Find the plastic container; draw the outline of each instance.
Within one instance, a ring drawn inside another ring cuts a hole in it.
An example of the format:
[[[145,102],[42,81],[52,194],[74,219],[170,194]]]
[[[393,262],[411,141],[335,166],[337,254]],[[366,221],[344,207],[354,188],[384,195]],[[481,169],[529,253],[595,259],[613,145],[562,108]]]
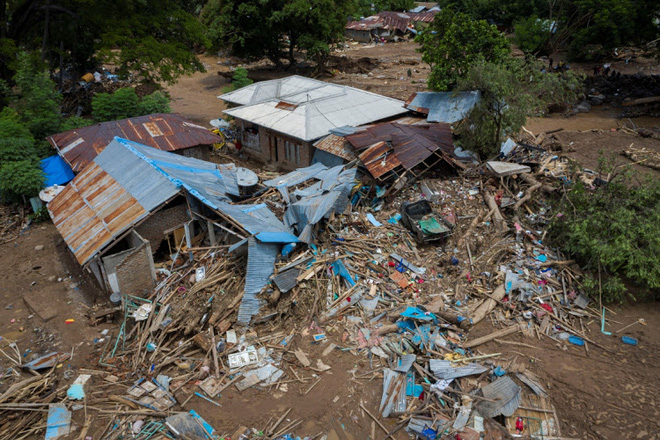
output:
[[[638,342],[638,340],[634,338],[626,336],[622,336],[622,342],[625,344],[636,346]]]
[[[573,344],[579,346],[584,346],[585,342],[582,338],[572,335],[570,337],[569,335],[568,341]]]

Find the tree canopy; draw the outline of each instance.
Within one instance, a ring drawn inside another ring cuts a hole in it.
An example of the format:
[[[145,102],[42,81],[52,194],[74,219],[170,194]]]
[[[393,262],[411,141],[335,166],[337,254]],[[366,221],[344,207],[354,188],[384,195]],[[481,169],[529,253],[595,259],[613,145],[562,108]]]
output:
[[[446,8],[436,15],[434,21],[414,39],[420,44],[422,60],[431,66],[431,72],[427,80],[429,87],[435,90],[441,91],[448,90],[454,87],[459,79],[466,74],[471,65],[478,61],[489,62],[499,62],[505,59],[510,53],[510,45],[507,39],[493,25],[489,25],[485,20],[474,20],[469,15]]]
[[[526,121],[528,116],[545,112],[549,104],[574,101],[581,91],[579,77],[570,71],[559,73],[546,73],[541,62],[533,60],[509,59],[502,63],[476,63],[471,66],[465,77],[459,80],[458,90],[477,90],[481,92],[481,100],[457,129],[461,145],[465,148],[479,153],[484,157],[491,157],[497,154],[505,136],[518,133]]]
[[[277,66],[283,66],[282,59],[287,59],[292,65],[296,51],[301,51],[309,58],[321,63],[329,53],[332,46],[342,39],[347,18],[354,10],[355,2],[350,0],[267,0],[227,1],[211,0],[202,13],[202,21],[208,28],[207,34],[214,47],[229,47],[236,56],[251,59],[268,58]]]

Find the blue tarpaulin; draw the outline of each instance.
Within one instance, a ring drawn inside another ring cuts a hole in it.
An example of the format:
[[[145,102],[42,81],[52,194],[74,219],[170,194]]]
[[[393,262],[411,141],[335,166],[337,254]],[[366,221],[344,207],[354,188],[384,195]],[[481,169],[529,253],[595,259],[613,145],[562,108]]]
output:
[[[50,157],[46,158],[41,161],[41,165],[46,177],[45,186],[47,187],[55,185],[63,185],[72,180],[75,176],[70,166],[58,155],[55,155]]]

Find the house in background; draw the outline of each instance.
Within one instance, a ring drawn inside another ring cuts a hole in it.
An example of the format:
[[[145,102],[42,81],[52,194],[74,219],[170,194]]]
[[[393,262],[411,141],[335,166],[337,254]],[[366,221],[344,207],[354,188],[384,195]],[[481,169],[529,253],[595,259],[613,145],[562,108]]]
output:
[[[383,11],[357,21],[351,21],[345,27],[345,37],[359,42],[368,43],[373,41],[377,41],[383,38],[387,40],[397,40],[409,34],[416,34],[416,29],[420,29],[432,22],[439,9],[427,10],[422,8],[417,12],[401,12]]]
[[[207,129],[188,121],[178,114],[152,114],[149,115],[101,123],[68,131],[50,136],[47,139],[60,155],[71,167],[74,172],[78,173],[98,155],[116,136],[146,145],[160,150],[174,152],[184,156],[204,159],[208,157],[211,145],[221,142],[221,138]]]
[[[392,118],[407,112],[402,101],[347,86],[338,85],[295,75],[284,78],[260,82],[220,96],[223,101],[239,106],[223,111],[228,115],[236,119],[245,153],[261,161],[277,165],[282,168],[288,170],[311,164],[314,153],[314,143],[321,138],[327,136],[331,130],[348,126],[354,127]]]

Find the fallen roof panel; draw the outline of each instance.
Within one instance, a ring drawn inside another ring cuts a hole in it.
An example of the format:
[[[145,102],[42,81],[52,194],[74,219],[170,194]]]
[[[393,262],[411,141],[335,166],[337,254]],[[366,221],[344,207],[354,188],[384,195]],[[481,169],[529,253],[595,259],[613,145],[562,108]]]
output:
[[[220,142],[221,138],[207,129],[188,121],[178,114],[153,114],[132,118],[106,122],[71,130],[48,137],[48,141],[71,166],[74,172],[78,172],[95,158],[116,136],[134,141],[155,148],[165,151],[177,151],[201,145],[210,145]]]
[[[409,110],[427,115],[427,122],[433,122],[454,123],[465,118],[467,115],[481,99],[481,94],[477,91],[472,91],[468,92],[416,92],[405,102],[404,106]]]

